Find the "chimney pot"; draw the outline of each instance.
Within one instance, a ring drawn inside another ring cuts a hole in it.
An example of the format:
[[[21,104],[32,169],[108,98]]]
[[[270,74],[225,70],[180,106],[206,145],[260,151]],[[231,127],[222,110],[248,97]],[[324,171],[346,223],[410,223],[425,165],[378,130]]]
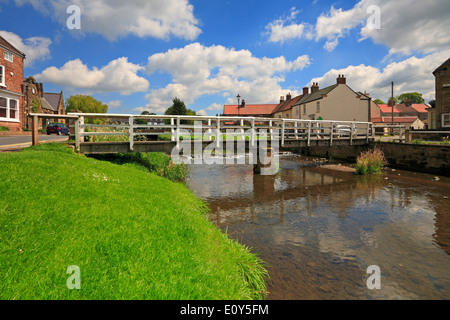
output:
[[[308,95],[309,93],[309,87],[304,87],[303,90],[303,95]]]
[[[292,98],[291,93],[290,93],[286,96],[286,100],[291,100]]]
[[[280,103],[282,103],[286,100],[284,100],[284,96],[281,96],[280,99]]]
[[[337,78],[337,82],[338,86],[340,84],[346,84],[346,77],[345,79],[344,75],[339,75],[339,77]]]

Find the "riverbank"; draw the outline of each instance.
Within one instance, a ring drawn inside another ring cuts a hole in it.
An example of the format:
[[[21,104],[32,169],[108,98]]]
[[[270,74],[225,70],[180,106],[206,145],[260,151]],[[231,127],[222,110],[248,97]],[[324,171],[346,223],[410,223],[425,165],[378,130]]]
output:
[[[131,299],[160,300],[231,300],[263,298],[266,291],[265,277],[267,273],[261,260],[247,248],[230,239],[207,219],[209,211],[206,205],[181,183],[175,183],[151,173],[137,165],[119,165],[93,159],[73,153],[71,149],[57,144],[46,144],[14,153],[0,154],[0,189],[3,193],[0,199],[0,267],[2,279],[0,283],[0,299],[36,299],[127,300]],[[71,275],[66,272],[69,266],[79,266],[80,272],[81,290],[68,290],[67,283]]]

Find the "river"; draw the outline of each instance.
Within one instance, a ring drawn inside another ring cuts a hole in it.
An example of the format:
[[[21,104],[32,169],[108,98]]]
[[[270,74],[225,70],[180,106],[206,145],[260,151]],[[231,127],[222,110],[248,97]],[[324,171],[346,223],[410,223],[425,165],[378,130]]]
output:
[[[269,300],[281,300],[406,299],[437,300],[450,298],[450,178],[441,177],[398,170],[386,169],[384,175],[370,176],[357,176],[344,165],[327,167],[319,165],[317,160],[294,155],[281,155],[280,160],[280,172],[275,176],[253,175],[252,165],[189,165],[188,187],[210,205],[212,222],[234,239],[249,247],[266,262],[270,277],[268,282]],[[381,273],[379,289],[368,288],[367,281],[372,275],[369,266],[378,266]]]

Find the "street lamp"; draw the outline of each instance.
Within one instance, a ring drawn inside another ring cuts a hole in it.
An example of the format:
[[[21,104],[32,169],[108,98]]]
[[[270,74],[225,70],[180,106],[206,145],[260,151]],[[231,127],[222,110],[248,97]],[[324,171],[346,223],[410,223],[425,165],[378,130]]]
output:
[[[240,106],[240,102],[241,96],[238,94],[236,98],[237,98],[238,102],[237,108],[238,110],[238,116],[240,116],[240,109],[239,111]]]

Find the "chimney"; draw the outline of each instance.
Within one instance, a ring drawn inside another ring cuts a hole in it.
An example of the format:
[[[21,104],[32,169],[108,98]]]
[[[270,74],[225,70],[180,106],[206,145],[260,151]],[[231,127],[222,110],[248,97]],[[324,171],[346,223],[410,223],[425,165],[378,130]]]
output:
[[[286,96],[286,100],[288,101],[292,99],[291,93],[290,93]]]
[[[345,79],[344,75],[339,75],[339,77],[337,79],[337,83],[338,85],[343,84],[345,85],[346,83],[346,77]]]
[[[319,87],[318,83],[313,83],[312,87],[311,88],[311,93],[315,93],[315,92],[319,91]]]
[[[394,100],[391,98],[388,103],[388,106],[393,107],[395,107],[395,100]]]
[[[242,108],[245,108],[245,104],[246,104],[245,100],[242,100]]]
[[[305,95],[305,96],[309,94],[309,87],[304,87],[303,90],[303,95]]]
[[[407,99],[405,102],[405,104],[407,107],[411,107],[413,103],[411,99]]]
[[[282,102],[283,104],[285,100],[283,95],[282,97],[281,95],[280,100],[280,105]]]

